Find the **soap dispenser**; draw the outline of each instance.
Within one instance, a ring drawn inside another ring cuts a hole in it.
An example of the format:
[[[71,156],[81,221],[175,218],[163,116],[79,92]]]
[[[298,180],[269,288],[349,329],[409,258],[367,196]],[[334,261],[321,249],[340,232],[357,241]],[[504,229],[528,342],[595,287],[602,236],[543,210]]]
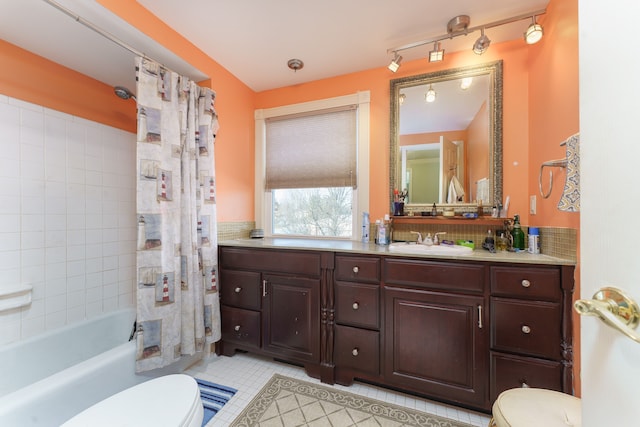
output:
[[[513,247],[517,252],[525,250],[525,237],[524,232],[521,227],[519,215],[514,215],[514,220],[512,233],[513,241]]]

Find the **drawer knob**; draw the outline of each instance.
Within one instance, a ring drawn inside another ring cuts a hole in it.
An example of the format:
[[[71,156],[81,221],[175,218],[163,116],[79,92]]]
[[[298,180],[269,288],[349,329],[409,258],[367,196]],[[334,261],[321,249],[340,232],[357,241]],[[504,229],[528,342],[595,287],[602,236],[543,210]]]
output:
[[[529,326],[525,325],[523,325],[522,328],[522,332],[526,334],[529,334],[531,332],[531,328]]]
[[[354,348],[352,351],[352,355],[354,356],[358,356],[359,352],[359,349],[358,348]]]
[[[521,386],[521,388],[530,388],[530,387],[527,383],[526,381],[522,381]]]
[[[236,325],[234,328],[235,331],[240,331],[241,327],[240,325]]]
[[[235,293],[240,293],[242,289],[241,287],[237,287],[234,289]]]
[[[531,282],[529,280],[525,279],[523,279],[521,283],[522,287],[527,288],[529,288],[531,286]]]
[[[353,270],[353,273],[357,274],[359,272],[359,268],[358,266],[354,266],[352,270]]]
[[[354,302],[352,306],[353,310],[358,310],[359,308],[359,304],[358,302]]]

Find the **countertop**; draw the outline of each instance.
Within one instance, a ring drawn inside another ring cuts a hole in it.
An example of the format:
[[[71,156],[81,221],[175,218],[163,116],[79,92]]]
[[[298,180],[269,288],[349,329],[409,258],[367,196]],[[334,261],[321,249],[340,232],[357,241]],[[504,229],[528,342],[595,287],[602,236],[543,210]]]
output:
[[[383,246],[372,243],[363,243],[358,241],[299,238],[240,238],[229,240],[220,241],[218,246],[235,247],[281,249],[312,250],[329,251],[343,253],[360,254],[381,255],[407,258],[444,259],[514,263],[560,265],[576,265],[575,261],[541,254],[531,254],[527,252],[503,252],[491,253],[483,249],[476,249],[467,254],[459,255],[413,254],[391,251],[388,246]]]

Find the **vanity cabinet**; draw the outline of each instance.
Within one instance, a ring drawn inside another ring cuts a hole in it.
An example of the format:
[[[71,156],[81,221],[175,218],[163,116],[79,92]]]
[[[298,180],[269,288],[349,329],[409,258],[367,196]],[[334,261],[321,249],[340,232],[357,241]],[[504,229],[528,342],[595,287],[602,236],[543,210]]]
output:
[[[504,390],[517,387],[536,387],[572,393],[571,295],[573,284],[572,277],[569,286],[563,276],[573,272],[573,268],[552,266],[491,266],[491,383],[490,396],[492,401]]]
[[[393,254],[303,249],[255,248],[219,246],[219,281],[222,321],[222,341],[216,346],[219,353],[231,355],[237,350],[248,351],[303,365],[308,374],[326,383],[349,385],[358,379],[473,409],[488,412],[499,393],[509,388],[531,386],[572,393],[572,300],[574,267],[570,265],[533,264],[508,260],[428,258]]]
[[[305,252],[249,249],[220,247],[219,254],[222,339],[218,351],[225,355],[232,355],[237,350],[246,350],[305,364],[309,364],[312,373],[318,370],[311,365],[320,365],[320,321],[321,255],[316,252]]]
[[[389,385],[463,405],[478,408],[486,408],[488,404],[488,329],[484,291],[486,267],[480,264],[415,260],[389,258],[384,260],[385,342],[384,382]]]

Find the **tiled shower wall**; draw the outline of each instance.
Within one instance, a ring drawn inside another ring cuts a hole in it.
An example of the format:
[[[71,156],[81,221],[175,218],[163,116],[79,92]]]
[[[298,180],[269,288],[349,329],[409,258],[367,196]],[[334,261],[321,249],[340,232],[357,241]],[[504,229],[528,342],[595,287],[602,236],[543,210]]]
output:
[[[33,285],[32,303],[26,307],[0,312],[0,345],[18,340],[107,312],[135,305],[135,247],[136,227],[135,204],[135,135],[124,131],[0,95],[0,289],[20,284]]]

